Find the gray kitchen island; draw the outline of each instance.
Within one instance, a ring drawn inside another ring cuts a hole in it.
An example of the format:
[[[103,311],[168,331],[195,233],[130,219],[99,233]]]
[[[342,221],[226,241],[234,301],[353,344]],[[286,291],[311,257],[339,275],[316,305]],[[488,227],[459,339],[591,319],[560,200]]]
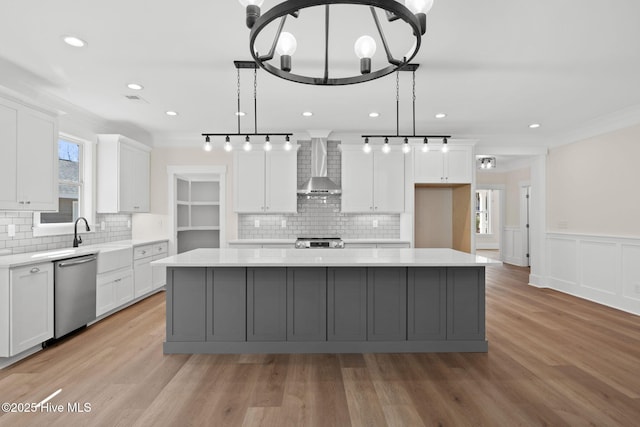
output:
[[[390,352],[487,352],[488,345],[485,335],[485,266],[496,262],[486,258],[448,249],[362,249],[333,250],[321,249],[198,249],[156,261],[151,264],[166,267],[167,276],[165,353],[353,353]]]

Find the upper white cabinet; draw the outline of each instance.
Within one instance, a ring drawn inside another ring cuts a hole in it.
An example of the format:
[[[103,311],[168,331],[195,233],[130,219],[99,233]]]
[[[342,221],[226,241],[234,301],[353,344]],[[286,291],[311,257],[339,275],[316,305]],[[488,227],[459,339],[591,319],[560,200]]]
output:
[[[361,146],[354,147],[342,146],[342,212],[362,212],[399,213],[404,211],[404,169],[405,155],[400,151],[392,151],[386,154],[375,150],[369,153],[363,153]]]
[[[97,212],[102,213],[109,213],[128,212],[132,213],[149,211],[149,192],[150,148],[142,144],[121,135],[98,135],[97,199]]]
[[[58,178],[57,121],[56,117],[21,104],[0,98],[0,145],[2,152],[0,159],[0,193],[0,210],[55,211],[58,209]]]
[[[297,151],[294,149],[287,151],[275,147],[270,151],[257,150],[248,152],[240,151],[234,153],[234,211],[241,213],[295,213],[297,209]]]
[[[414,179],[415,183],[471,183],[473,171],[473,155],[471,146],[450,146],[449,150],[446,154],[438,149],[423,153],[419,148],[414,151]]]

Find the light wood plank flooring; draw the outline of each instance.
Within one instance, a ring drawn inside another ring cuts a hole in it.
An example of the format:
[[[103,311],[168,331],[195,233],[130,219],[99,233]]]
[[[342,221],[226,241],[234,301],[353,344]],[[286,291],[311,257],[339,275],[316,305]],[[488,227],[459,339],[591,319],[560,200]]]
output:
[[[487,332],[490,352],[483,354],[234,355],[163,355],[164,323],[164,293],[158,294],[93,326],[74,337],[0,372],[0,402],[39,402],[61,387],[62,391],[50,404],[91,403],[91,413],[46,413],[30,414],[0,413],[0,426],[226,426],[350,426],[461,426],[472,425],[499,426],[534,425],[565,426],[637,426],[640,422],[640,318],[550,290],[539,290],[526,285],[528,270],[509,266],[488,268],[487,293]]]

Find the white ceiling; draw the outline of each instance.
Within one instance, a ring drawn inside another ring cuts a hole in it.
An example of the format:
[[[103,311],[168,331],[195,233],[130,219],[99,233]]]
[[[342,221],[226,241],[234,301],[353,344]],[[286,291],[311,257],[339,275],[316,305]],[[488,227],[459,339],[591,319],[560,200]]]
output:
[[[603,117],[640,106],[640,0],[497,1],[437,0],[428,17],[428,32],[415,62],[421,65],[417,73],[417,133],[443,133],[480,140],[480,144],[549,144],[559,135],[570,133]],[[244,10],[236,0],[144,1],[21,0],[3,3],[0,24],[0,85],[17,86],[65,100],[113,122],[130,123],[148,132],[156,143],[200,139],[201,132],[234,132],[236,128],[236,72],[232,60],[249,60],[248,30],[244,25]],[[394,74],[368,83],[337,87],[308,86],[284,81],[260,70],[258,76],[259,132],[300,132],[310,129],[330,129],[336,132],[387,133],[395,131],[395,79]],[[339,19],[340,9],[332,9],[332,58],[343,68],[359,69],[352,47],[358,33],[372,26],[370,12],[344,7],[345,16]],[[305,49],[304,28],[320,36],[323,23],[313,10],[292,23],[300,44],[292,62],[297,71],[306,69],[315,51],[320,59],[321,50]],[[411,132],[411,74],[401,73],[401,132]],[[251,114],[253,82],[251,73],[242,72],[242,109]],[[73,34],[89,42],[87,48],[75,49],[63,44],[61,35]],[[401,23],[384,23],[404,54]],[[253,117],[249,113],[243,120],[243,131],[253,132]],[[144,91],[135,92],[125,88],[131,81],[144,85]],[[125,99],[124,94],[140,95],[148,102],[138,103]],[[179,111],[177,118],[164,115],[167,109]],[[447,112],[447,119],[435,120],[436,112]],[[527,128],[534,121],[543,124],[537,131]],[[310,119],[300,116],[305,109],[315,113]],[[378,119],[368,118],[370,110],[381,113]],[[278,2],[266,0],[263,11]]]

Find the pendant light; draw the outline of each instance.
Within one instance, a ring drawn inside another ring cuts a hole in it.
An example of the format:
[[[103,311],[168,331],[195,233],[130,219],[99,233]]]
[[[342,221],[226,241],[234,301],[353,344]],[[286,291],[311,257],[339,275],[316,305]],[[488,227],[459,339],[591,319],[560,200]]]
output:
[[[377,48],[375,40],[371,36],[365,35],[358,38],[355,43],[354,48],[355,54],[360,60],[360,70],[361,74],[367,74],[371,72],[371,62],[372,58],[375,54]]]

